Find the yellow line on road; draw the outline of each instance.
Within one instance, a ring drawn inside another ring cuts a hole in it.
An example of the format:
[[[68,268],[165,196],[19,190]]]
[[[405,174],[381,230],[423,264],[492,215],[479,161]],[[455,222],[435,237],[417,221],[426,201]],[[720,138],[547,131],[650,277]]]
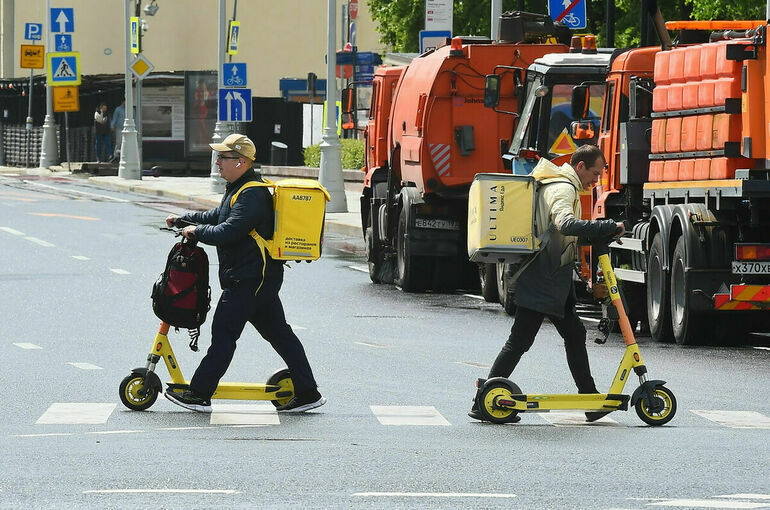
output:
[[[99,221],[101,218],[82,216],[70,215],[58,213],[39,213],[31,212],[26,214],[38,216],[47,217],[58,217],[76,219],[90,221]]]

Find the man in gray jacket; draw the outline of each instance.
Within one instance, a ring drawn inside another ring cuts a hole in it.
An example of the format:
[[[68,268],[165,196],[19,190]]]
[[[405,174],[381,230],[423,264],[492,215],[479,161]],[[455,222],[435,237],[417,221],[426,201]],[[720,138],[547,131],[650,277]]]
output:
[[[545,246],[524,269],[518,278],[514,299],[517,306],[511,334],[491,367],[488,377],[510,377],[521,357],[531,347],[544,319],[548,317],[564,340],[569,369],[580,393],[598,393],[591,373],[585,344],[586,330],[575,310],[576,298],[572,274],[576,258],[578,238],[584,241],[612,236],[621,236],[625,231],[623,224],[612,220],[583,220],[579,192],[587,190],[595,184],[606,164],[602,151],[596,145],[585,145],[578,148],[572,156],[569,164],[559,167],[542,158],[533,171],[533,175],[540,184],[537,200],[537,224],[539,232],[549,231]],[[594,421],[607,413],[599,412],[586,412],[587,421]],[[475,401],[469,416],[475,419],[483,419]]]

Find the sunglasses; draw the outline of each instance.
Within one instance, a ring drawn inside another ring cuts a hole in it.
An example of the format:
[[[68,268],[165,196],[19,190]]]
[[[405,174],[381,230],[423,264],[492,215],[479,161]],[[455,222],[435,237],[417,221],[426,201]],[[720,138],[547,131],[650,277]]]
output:
[[[217,159],[221,159],[234,160],[240,159],[240,156],[224,156],[220,154],[218,154],[217,157]]]

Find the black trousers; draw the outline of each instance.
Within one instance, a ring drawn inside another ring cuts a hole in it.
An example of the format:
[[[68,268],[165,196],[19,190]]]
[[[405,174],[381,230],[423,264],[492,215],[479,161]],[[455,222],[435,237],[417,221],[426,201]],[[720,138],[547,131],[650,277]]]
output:
[[[586,349],[586,330],[576,313],[574,300],[570,298],[565,305],[565,312],[563,320],[553,316],[548,316],[564,340],[567,360],[570,371],[580,393],[598,393],[595,383],[591,375],[588,357]],[[544,319],[548,315],[519,306],[516,310],[514,322],[510,335],[489,371],[489,378],[502,377],[509,378],[524,353],[528,351],[532,345]]]
[[[213,318],[211,345],[191,380],[190,387],[197,394],[207,398],[212,395],[231,362],[236,348],[236,344],[247,322],[251,323],[265,340],[269,342],[286,364],[291,374],[296,394],[316,390],[316,384],[302,344],[286,321],[283,308],[278,293],[282,284],[282,270],[280,273],[267,275],[264,283],[257,293],[258,282],[250,280],[240,282],[237,286],[223,290]]]

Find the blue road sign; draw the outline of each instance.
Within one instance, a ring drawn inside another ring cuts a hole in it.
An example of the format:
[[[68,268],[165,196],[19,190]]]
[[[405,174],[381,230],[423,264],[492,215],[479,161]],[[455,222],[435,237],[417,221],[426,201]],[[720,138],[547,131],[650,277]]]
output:
[[[50,13],[50,21],[51,31],[56,33],[69,32],[69,33],[74,32],[74,8],[51,8]]]
[[[235,88],[245,88],[247,85],[247,67],[246,63],[224,63],[222,72],[224,86]]]
[[[25,40],[42,40],[42,23],[25,23]]]
[[[57,34],[54,36],[55,46],[55,52],[68,52],[72,51],[72,34]]]
[[[251,89],[224,88],[219,90],[219,121],[230,122],[236,121],[241,122],[249,122],[252,120],[251,95]]]
[[[587,27],[586,0],[549,0],[549,14],[553,20],[563,22],[569,29],[583,29]]]
[[[451,37],[451,31],[433,31],[421,30],[419,34],[420,49],[420,53],[446,45],[446,39]]]

